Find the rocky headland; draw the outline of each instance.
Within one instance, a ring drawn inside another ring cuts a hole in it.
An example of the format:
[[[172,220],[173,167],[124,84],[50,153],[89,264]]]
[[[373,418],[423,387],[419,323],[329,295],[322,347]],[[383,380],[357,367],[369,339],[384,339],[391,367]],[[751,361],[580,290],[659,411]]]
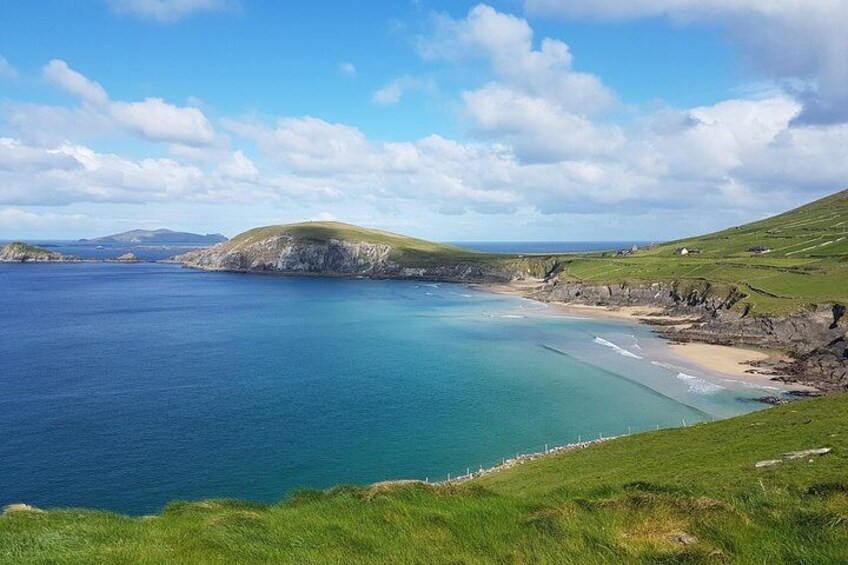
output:
[[[34,263],[57,262],[76,262],[80,260],[77,256],[66,256],[59,253],[35,246],[20,242],[15,242],[6,245],[0,251],[0,263]]]
[[[782,350],[790,358],[775,369],[781,379],[829,391],[848,390],[848,318],[844,317],[845,305],[836,303],[814,305],[783,315],[756,315],[742,304],[747,292],[736,287],[715,286],[705,281],[687,284],[671,282],[600,284],[563,280],[560,275],[563,265],[559,256],[523,256],[487,255],[341,224],[330,226],[318,223],[257,229],[212,247],[196,250],[174,258],[174,262],[202,270],[306,276],[357,277],[384,279],[407,279],[482,284],[511,284],[522,296],[544,302],[613,307],[641,306],[659,309],[662,316],[644,316],[641,321],[654,325],[658,333],[671,340],[681,342],[694,341],[721,345],[746,346]]]
[[[334,277],[363,277],[385,279],[408,279],[453,282],[508,282],[514,278],[514,273],[497,262],[479,261],[479,255],[456,248],[421,241],[421,245],[434,246],[434,250],[417,250],[414,245],[420,241],[391,234],[397,241],[387,238],[361,236],[354,239],[338,237],[304,237],[298,231],[281,230],[277,231],[261,228],[269,231],[265,234],[246,234],[212,247],[195,250],[176,257],[171,260],[189,267],[203,270]],[[354,226],[344,227],[357,230]]]

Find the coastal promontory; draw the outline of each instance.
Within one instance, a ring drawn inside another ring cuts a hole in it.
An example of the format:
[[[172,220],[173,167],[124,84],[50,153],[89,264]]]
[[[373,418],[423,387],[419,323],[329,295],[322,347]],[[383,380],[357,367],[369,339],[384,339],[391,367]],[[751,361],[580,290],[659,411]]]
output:
[[[79,260],[76,257],[66,256],[56,252],[36,246],[20,242],[14,242],[4,246],[0,252],[0,263],[17,263],[70,262]]]

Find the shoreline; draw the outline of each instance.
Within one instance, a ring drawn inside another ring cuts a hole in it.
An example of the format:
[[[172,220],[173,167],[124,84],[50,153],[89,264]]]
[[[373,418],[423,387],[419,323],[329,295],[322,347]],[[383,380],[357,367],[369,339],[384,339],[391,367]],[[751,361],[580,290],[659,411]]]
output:
[[[807,385],[773,380],[780,375],[769,372],[777,363],[788,358],[781,352],[748,346],[727,346],[694,341],[675,341],[654,330],[656,336],[663,339],[671,355],[684,362],[725,379],[751,385],[772,387],[784,393],[802,393],[821,392],[817,388]],[[692,316],[675,316],[667,314],[663,308],[656,306],[626,306],[614,307],[557,302],[546,302],[529,297],[528,292],[538,288],[539,283],[518,282],[518,283],[472,285],[475,289],[495,294],[525,298],[550,307],[557,313],[571,317],[613,320],[627,323],[648,325],[652,322],[663,322],[656,327],[665,329],[687,327],[698,320]]]
[[[511,458],[502,458],[502,462],[488,467],[480,466],[477,471],[473,471],[469,468],[465,474],[453,476],[448,472],[446,480],[429,481],[429,477],[424,479],[402,479],[381,481],[368,485],[371,489],[391,486],[409,484],[418,484],[435,487],[459,485],[485,476],[502,472],[528,462],[562,453],[577,451],[626,436],[613,436],[605,437],[601,436],[597,439],[582,441],[547,448],[543,451],[519,454]]]

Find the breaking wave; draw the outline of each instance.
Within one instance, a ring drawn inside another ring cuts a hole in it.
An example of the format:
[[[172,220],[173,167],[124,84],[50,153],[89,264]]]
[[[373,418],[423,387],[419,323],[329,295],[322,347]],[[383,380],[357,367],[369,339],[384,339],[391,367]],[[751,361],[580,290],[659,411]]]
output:
[[[593,341],[596,343],[612,349],[621,355],[627,357],[641,359],[643,358],[615,344],[600,337],[596,336]]]
[[[691,392],[699,394],[713,394],[726,389],[721,386],[697,377],[683,373],[678,373],[676,378],[687,383],[690,391]]]

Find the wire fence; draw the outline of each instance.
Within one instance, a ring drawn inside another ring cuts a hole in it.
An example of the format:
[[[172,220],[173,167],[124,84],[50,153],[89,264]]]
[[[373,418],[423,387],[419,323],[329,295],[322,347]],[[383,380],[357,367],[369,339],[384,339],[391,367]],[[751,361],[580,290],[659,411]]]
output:
[[[576,441],[560,444],[539,444],[524,452],[517,452],[515,456],[510,458],[502,457],[500,462],[478,465],[476,469],[467,466],[464,473],[448,473],[446,477],[431,481],[429,476],[424,478],[424,483],[436,485],[450,485],[462,483],[470,480],[505,470],[530,461],[554,454],[580,450],[604,442],[638,433],[671,428],[675,426],[662,426],[658,424],[652,427],[638,426],[639,427],[628,426],[626,433],[609,434],[599,433],[589,436],[578,435]],[[681,419],[682,426],[686,428],[689,424],[685,419]]]

